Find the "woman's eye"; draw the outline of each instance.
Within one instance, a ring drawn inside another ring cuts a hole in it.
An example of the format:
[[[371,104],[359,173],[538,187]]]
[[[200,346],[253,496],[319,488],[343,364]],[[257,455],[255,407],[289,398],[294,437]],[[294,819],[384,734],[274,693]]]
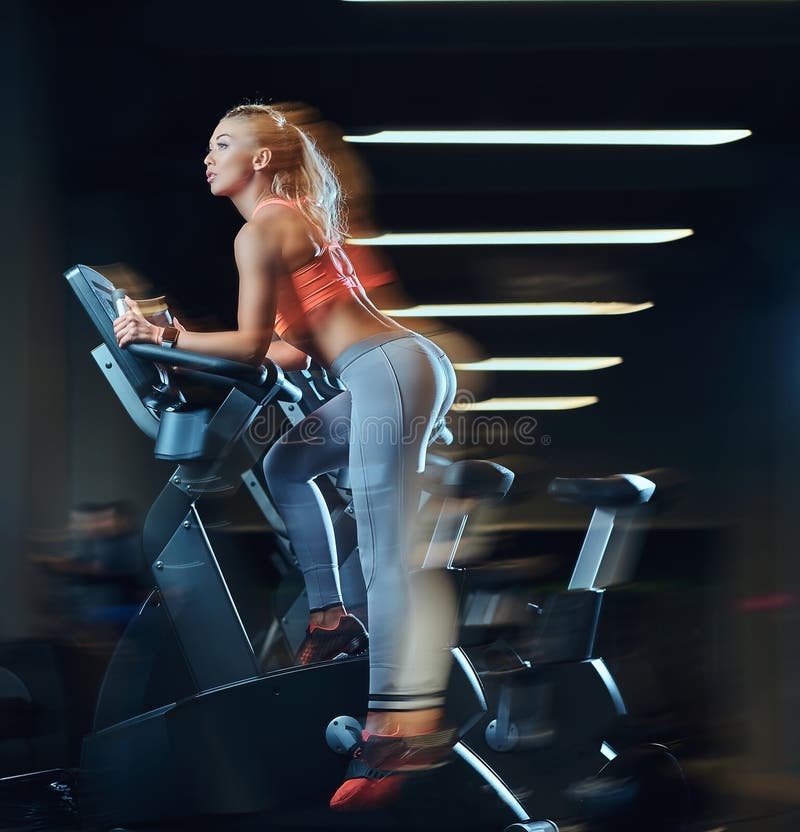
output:
[[[228,147],[227,143],[218,143],[217,145],[218,149],[224,149]]]

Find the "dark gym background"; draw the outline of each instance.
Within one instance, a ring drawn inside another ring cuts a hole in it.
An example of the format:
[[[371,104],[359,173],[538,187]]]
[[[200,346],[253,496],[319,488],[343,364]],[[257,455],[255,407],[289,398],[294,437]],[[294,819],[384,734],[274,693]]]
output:
[[[228,201],[211,198],[204,179],[204,148],[220,114],[243,98],[307,101],[347,132],[410,128],[749,128],[753,136],[728,146],[681,148],[355,146],[374,178],[378,223],[390,231],[689,227],[695,236],[663,245],[406,248],[388,250],[408,293],[419,302],[652,301],[655,308],[634,315],[591,318],[470,318],[452,322],[495,355],[621,355],[623,365],[587,373],[507,373],[491,380],[491,396],[597,395],[600,403],[580,410],[539,413],[536,446],[479,449],[518,469],[517,492],[496,519],[495,550],[523,555],[542,551],[544,530],[578,531],[589,516],[549,503],[543,490],[550,477],[674,467],[689,480],[679,498],[657,517],[642,560],[643,573],[657,586],[661,682],[672,713],[694,733],[698,768],[759,799],[797,802],[800,765],[798,489],[800,390],[797,90],[800,79],[800,10],[795,2],[361,4],[322,0],[225,4],[136,2],[7,2],[2,8],[3,178],[3,474],[0,480],[0,640],[37,634],[36,571],[26,559],[31,537],[64,529],[70,507],[86,501],[129,500],[143,512],[170,471],[152,460],[150,442],[132,426],[88,355],[95,342],[60,273],[76,261],[96,266],[122,261],[146,276],[190,318],[232,322],[237,291],[231,244],[240,221]]]

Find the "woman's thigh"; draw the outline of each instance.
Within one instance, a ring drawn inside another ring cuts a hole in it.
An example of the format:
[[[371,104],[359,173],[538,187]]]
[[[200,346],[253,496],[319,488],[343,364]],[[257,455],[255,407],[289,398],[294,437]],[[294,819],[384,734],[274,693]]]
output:
[[[348,466],[350,434],[351,396],[350,391],[343,391],[308,415],[279,438],[266,454],[264,462],[265,475],[268,479],[277,477],[305,482],[324,473]]]
[[[448,384],[442,376],[437,357],[411,339],[400,339],[370,350],[351,364],[342,378],[352,393],[352,419],[350,449],[350,472],[364,576],[368,586],[373,582],[377,562],[381,562],[382,582],[390,581],[396,569],[405,571],[419,497],[419,472],[423,469],[425,451],[433,422],[440,412]]]

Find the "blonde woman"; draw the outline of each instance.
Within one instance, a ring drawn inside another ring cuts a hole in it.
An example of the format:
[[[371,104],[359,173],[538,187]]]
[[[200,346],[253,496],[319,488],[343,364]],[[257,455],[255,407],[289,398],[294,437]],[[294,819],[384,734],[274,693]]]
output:
[[[167,331],[147,323],[132,300],[131,310],[114,324],[120,345],[169,340],[186,350],[257,364],[266,356],[297,367],[308,355],[340,377],[347,389],[291,429],[265,456],[264,467],[268,485],[286,527],[305,578],[311,610],[309,628],[298,658],[303,664],[357,654],[367,648],[364,628],[342,607],[332,522],[313,477],[349,465],[361,563],[368,594],[370,683],[368,713],[362,740],[355,750],[344,783],[330,801],[333,808],[349,810],[375,808],[395,800],[407,773],[441,765],[450,750],[453,734],[441,725],[448,668],[445,633],[420,634],[414,627],[408,562],[425,453],[434,423],[450,409],[455,393],[455,373],[445,353],[431,342],[381,313],[369,300],[341,246],[343,235],[338,184],[330,166],[311,139],[276,107],[248,103],[229,110],[214,129],[204,163],[211,194],[229,198],[245,221],[233,244],[239,276],[238,329],[225,332]]]

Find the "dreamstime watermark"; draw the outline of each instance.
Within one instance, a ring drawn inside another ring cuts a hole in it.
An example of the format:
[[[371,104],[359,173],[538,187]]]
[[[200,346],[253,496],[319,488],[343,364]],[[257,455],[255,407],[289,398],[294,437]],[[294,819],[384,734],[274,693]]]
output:
[[[258,444],[266,446],[279,442],[286,445],[301,444],[314,447],[328,444],[349,445],[353,439],[353,431],[359,444],[383,445],[414,444],[428,443],[438,424],[428,415],[418,414],[405,421],[395,415],[370,413],[361,418],[354,418],[348,402],[343,399],[341,411],[335,414],[328,408],[310,413],[286,431],[282,430],[285,423],[284,414],[276,407],[264,409],[249,427],[250,438]],[[552,442],[550,435],[538,433],[539,423],[533,415],[525,412],[513,417],[501,413],[483,412],[475,407],[477,401],[469,390],[458,390],[451,408],[444,418],[445,427],[452,433],[454,445],[463,446],[491,445],[505,447],[513,444],[529,447],[538,444],[549,446]]]

